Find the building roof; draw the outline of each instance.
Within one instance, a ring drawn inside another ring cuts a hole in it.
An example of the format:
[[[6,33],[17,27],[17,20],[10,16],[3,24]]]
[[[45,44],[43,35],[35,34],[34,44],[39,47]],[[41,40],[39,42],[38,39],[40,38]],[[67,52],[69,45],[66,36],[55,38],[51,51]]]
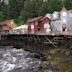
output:
[[[67,10],[64,6],[61,10],[61,12],[67,11]]]
[[[57,19],[50,20],[53,21],[57,21],[62,19],[59,18]]]
[[[38,21],[42,21],[47,18],[47,19],[51,20],[49,18],[44,16],[45,17],[43,17]]]
[[[27,23],[34,22],[42,18],[42,16],[34,18],[28,20]]]
[[[17,27],[17,25],[12,21],[14,20],[8,20],[1,22],[0,25],[6,25],[12,29],[13,28]]]

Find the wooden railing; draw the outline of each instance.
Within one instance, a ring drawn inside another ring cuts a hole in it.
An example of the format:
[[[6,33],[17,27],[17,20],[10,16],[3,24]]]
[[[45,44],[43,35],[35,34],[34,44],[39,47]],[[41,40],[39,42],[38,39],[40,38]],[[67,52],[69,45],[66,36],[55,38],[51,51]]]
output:
[[[13,30],[15,31],[11,30],[13,31],[9,30],[0,31],[0,35],[15,34],[29,34],[42,35],[72,35],[72,31],[48,31],[50,32],[42,31],[30,32],[26,31],[28,30],[23,29],[21,30]]]

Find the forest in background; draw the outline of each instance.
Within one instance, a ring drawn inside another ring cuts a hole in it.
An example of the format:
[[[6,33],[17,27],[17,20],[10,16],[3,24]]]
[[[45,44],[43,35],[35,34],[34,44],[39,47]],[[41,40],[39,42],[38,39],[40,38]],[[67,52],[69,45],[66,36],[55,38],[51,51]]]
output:
[[[18,25],[25,24],[27,21],[29,19],[40,16],[43,16],[47,13],[52,13],[54,11],[60,11],[60,9],[64,6],[69,10],[70,9],[71,11],[72,7],[72,0],[0,0],[0,22],[6,20],[13,19],[17,24]]]

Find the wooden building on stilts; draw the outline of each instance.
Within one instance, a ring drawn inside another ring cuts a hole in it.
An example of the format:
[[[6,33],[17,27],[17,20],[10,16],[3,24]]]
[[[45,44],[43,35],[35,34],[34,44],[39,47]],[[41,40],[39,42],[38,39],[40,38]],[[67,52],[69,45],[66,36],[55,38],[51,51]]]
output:
[[[63,7],[60,12],[56,11],[55,10],[52,14],[48,13],[44,16],[37,17],[32,19],[29,19],[26,24],[20,26],[10,30],[8,36],[7,34],[7,39],[13,41],[14,39],[14,43],[16,40],[17,42],[16,41],[17,45],[21,44],[21,46],[24,45],[27,50],[28,47],[28,49],[32,48],[33,51],[33,49],[38,50],[39,48],[42,52],[45,48],[45,50],[51,47],[55,48],[64,47],[68,48],[72,48],[72,10],[68,10],[64,7]],[[21,42],[23,42],[18,44],[18,41]],[[10,45],[10,42],[9,43]]]

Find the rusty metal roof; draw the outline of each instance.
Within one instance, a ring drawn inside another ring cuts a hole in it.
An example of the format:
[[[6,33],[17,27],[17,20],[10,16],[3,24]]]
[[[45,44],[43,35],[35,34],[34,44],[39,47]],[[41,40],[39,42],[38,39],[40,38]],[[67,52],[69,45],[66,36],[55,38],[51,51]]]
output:
[[[42,18],[42,16],[38,17],[36,17],[28,20],[27,23],[34,22]]]
[[[13,28],[17,27],[17,25],[11,20],[6,20],[2,22],[1,21],[0,25],[6,25],[12,29]]]
[[[61,12],[67,11],[67,10],[64,6],[61,10]]]

